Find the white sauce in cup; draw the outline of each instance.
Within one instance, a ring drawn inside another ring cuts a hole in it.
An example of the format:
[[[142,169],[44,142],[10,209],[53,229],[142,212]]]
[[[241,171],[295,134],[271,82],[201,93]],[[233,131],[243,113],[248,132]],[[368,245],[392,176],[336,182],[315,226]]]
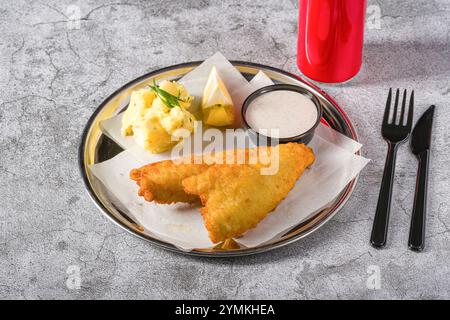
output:
[[[312,128],[316,122],[318,117],[317,107],[310,98],[301,93],[289,90],[275,90],[263,94],[257,97],[251,102],[246,111],[245,116],[247,122],[250,127],[257,132],[263,134],[269,133],[274,129],[279,129],[279,138],[288,138],[300,135]]]

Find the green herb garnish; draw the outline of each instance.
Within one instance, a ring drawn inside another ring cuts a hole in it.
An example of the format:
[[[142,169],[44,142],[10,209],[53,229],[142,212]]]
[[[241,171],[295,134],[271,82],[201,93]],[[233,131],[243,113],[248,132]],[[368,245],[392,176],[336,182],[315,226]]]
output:
[[[155,80],[153,80],[153,85],[149,86],[151,90],[155,92],[162,101],[168,108],[172,108],[176,106],[182,107],[180,105],[180,101],[183,102],[188,102],[180,98],[180,92],[178,93],[178,97],[173,95],[170,93],[162,89],[156,84]]]

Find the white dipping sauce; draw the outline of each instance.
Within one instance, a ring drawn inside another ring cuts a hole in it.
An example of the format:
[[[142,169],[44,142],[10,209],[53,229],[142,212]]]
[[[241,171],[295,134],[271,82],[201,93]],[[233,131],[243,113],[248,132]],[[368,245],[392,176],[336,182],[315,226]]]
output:
[[[299,135],[307,131],[314,126],[317,120],[318,116],[317,108],[310,98],[298,92],[287,90],[277,90],[265,93],[254,99],[247,108],[245,116],[247,122],[250,127],[257,132],[265,135],[270,134],[271,129],[279,129],[279,138],[287,138]]]

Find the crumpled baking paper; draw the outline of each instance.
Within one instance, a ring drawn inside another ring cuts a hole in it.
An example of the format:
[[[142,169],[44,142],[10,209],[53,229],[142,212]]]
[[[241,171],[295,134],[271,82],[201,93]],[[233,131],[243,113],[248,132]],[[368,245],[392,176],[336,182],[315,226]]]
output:
[[[285,199],[264,219],[254,228],[235,240],[244,247],[255,247],[273,240],[328,206],[341,192],[349,182],[359,174],[369,160],[354,153],[361,148],[361,144],[322,124],[316,130],[316,134],[309,144],[316,156],[316,162],[305,171]],[[172,244],[181,249],[189,251],[195,248],[208,248],[215,245],[210,241],[197,205],[180,204],[164,205],[147,202],[137,195],[138,187],[129,177],[130,170],[152,162],[170,159],[172,153],[152,154],[135,144],[132,137],[123,137],[120,132],[121,114],[100,123],[103,132],[126,150],[109,160],[91,166],[92,172],[117,199],[120,203],[120,207],[126,208],[127,213],[153,237]],[[249,82],[218,52],[182,78],[180,82],[184,84],[190,93],[200,100],[211,67],[215,65],[238,109],[247,96],[260,87],[272,84],[271,79],[261,71]],[[236,114],[241,115],[239,110]]]

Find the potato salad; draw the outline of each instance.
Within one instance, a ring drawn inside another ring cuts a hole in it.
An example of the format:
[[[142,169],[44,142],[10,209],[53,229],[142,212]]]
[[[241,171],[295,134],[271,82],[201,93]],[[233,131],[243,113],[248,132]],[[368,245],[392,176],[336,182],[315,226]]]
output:
[[[188,111],[191,105],[194,97],[190,96],[184,86],[174,81],[170,81],[164,80],[158,85],[154,83],[148,87],[132,92],[129,105],[123,116],[121,132],[126,136],[133,135],[137,144],[154,153],[160,153],[170,149],[184,138],[194,131],[196,118]]]

